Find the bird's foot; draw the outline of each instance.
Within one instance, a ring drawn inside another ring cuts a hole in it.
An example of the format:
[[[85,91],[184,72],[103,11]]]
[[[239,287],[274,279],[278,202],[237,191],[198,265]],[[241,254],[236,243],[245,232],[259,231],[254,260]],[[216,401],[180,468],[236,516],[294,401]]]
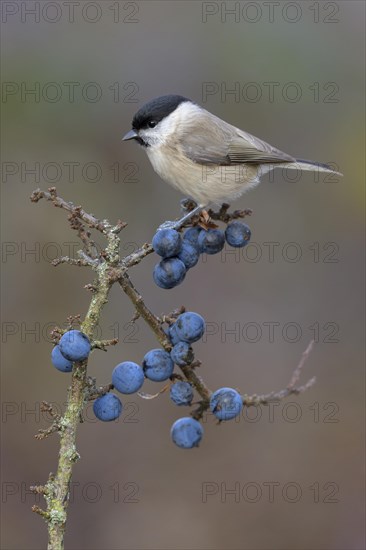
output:
[[[178,229],[179,227],[179,220],[177,221],[166,221],[158,227],[157,231],[168,229]]]
[[[180,200],[180,204],[182,212],[190,212],[194,210],[198,207],[198,203],[192,199],[190,198],[184,198]]]
[[[191,210],[181,218],[179,220],[173,221],[167,221],[162,224],[158,227],[158,232],[159,230],[168,229],[173,229],[177,230],[181,228],[188,221],[195,215],[200,213],[203,207],[201,206],[197,206]]]

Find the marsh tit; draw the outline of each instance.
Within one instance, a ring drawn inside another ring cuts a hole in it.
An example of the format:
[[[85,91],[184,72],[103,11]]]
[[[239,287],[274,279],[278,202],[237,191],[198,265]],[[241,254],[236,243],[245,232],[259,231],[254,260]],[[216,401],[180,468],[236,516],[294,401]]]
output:
[[[212,203],[218,204],[236,199],[246,191],[258,184],[262,175],[276,168],[326,172],[341,175],[326,164],[297,159],[279,150],[248,133],[222,120],[188,99],[179,95],[166,95],[154,99],[145,104],[133,117],[132,128],[122,140],[136,140],[145,150],[154,169],[163,180],[196,201],[198,211]]]

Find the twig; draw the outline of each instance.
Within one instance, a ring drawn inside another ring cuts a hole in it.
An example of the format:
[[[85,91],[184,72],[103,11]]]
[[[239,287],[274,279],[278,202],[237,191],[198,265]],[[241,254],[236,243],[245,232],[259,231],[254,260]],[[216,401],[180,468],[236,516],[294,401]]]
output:
[[[172,348],[171,344],[162,328],[159,320],[150,310],[146,305],[142,297],[133,284],[128,274],[125,271],[118,280],[118,282],[123,290],[130,299],[134,305],[136,310],[139,314],[148,324],[156,336],[162,347],[168,351]]]
[[[240,219],[244,218],[253,214],[251,209],[240,210],[236,210],[231,213],[228,213],[228,209],[230,208],[230,204],[224,203],[218,212],[213,211],[215,210],[209,209],[208,211],[209,217],[213,220],[221,221],[226,224],[233,220]]]
[[[140,263],[145,257],[154,252],[153,248],[151,244],[145,243],[136,251],[125,257],[121,262],[121,266],[127,269],[136,265]]]
[[[300,361],[294,371],[291,379],[290,382],[287,387],[287,390],[291,392],[294,388],[295,390],[295,385],[298,381],[300,377],[302,369],[309,356],[313,349],[314,345],[314,340],[311,340],[308,346],[304,352],[303,353]]]
[[[118,282],[124,291],[130,299],[138,312],[155,334],[162,347],[168,352],[171,350],[172,346],[164,331],[161,326],[161,321],[151,312],[134,286],[127,273],[124,273]],[[190,366],[180,367],[180,368],[186,378],[195,388],[202,398],[205,403],[208,403],[211,392],[206,386],[200,377],[199,378]]]
[[[69,258],[68,256],[53,259],[50,265],[57,266],[61,264],[67,264],[81,267],[84,266],[90,266],[90,263],[83,259],[79,259]]]
[[[90,228],[94,228],[104,234],[108,233],[112,226],[106,221],[101,221],[91,214],[84,211],[80,206],[76,206],[72,203],[66,201],[57,195],[56,187],[50,187],[47,192],[38,189],[33,192],[31,196],[31,201],[36,203],[43,198],[53,203],[55,207],[61,208],[71,213],[76,217],[84,221]]]
[[[68,217],[69,222],[72,229],[76,230],[79,237],[84,246],[86,254],[90,257],[94,259],[98,257],[98,251],[97,247],[95,243],[91,238],[91,234],[89,230],[86,230],[85,225],[81,222],[80,213],[81,207],[75,207],[71,214]]]
[[[297,387],[295,385],[299,380],[301,373],[301,371],[314,347],[314,341],[313,339],[303,353],[300,361],[293,372],[291,379],[286,388],[276,392],[272,392],[268,394],[258,395],[255,394],[251,396],[245,395],[243,397],[243,402],[245,406],[257,406],[261,404],[266,405],[272,402],[277,402],[291,395],[297,395],[309,389],[315,383],[316,379],[315,377],[308,380],[304,385]]]
[[[40,515],[48,522],[50,521],[50,517],[49,513],[45,511],[38,506],[37,505],[33,505],[31,509],[32,509],[32,511]]]
[[[38,486],[30,486],[30,491],[31,491],[36,494],[46,494],[47,490],[45,486],[40,485]]]
[[[107,351],[106,347],[115,345],[118,343],[118,339],[116,338],[108,340],[94,340],[92,345],[92,349],[99,349],[103,351]]]
[[[41,440],[46,438],[53,433],[62,429],[61,424],[61,415],[60,415],[54,411],[53,406],[45,401],[43,401],[40,408],[41,412],[47,412],[53,419],[52,424],[46,429],[39,429],[37,434],[34,436],[37,440]]]
[[[37,435],[36,433],[34,437],[38,440],[41,440],[46,438],[50,436],[53,433],[61,430],[61,426],[59,422],[54,421],[49,428],[45,429],[39,429]]]

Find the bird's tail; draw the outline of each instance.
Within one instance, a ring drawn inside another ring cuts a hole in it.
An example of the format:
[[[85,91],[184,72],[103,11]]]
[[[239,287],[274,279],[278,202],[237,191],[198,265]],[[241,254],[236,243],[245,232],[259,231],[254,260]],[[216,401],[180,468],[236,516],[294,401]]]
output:
[[[286,163],[287,164],[274,165],[274,167],[283,167],[289,169],[305,170],[307,171],[331,173],[339,176],[343,176],[343,174],[337,171],[328,164],[311,161],[300,159],[296,159],[296,162]]]
[[[328,164],[305,160],[301,159],[296,159],[292,162],[280,162],[272,164],[261,164],[259,168],[259,172],[260,176],[261,176],[277,168],[283,168],[288,169],[297,170],[301,172],[302,170],[306,171],[319,172],[333,174],[337,176],[342,176],[344,175],[333,168]]]

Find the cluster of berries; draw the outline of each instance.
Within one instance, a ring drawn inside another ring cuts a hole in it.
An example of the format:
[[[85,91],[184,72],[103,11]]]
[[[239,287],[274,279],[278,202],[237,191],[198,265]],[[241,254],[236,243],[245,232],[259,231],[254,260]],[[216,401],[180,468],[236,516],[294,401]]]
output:
[[[205,321],[199,314],[192,312],[185,312],[178,316],[176,320],[166,331],[173,347],[170,353],[162,349],[154,349],[149,351],[143,359],[142,366],[130,361],[122,362],[115,367],[112,374],[112,384],[117,391],[122,394],[131,394],[140,390],[144,382],[145,378],[157,382],[165,381],[172,378],[175,363],[180,367],[191,365],[195,357],[191,344],[202,338],[205,330]],[[91,342],[85,334],[77,330],[70,330],[63,335],[58,344],[53,348],[51,357],[53,365],[62,372],[71,372],[74,363],[84,361],[88,356],[91,350]],[[210,409],[219,420],[229,420],[236,417],[241,412],[243,405],[242,397],[236,390],[229,388],[221,388],[212,394],[210,401]],[[174,422],[171,431],[171,436],[174,443],[181,448],[191,448],[197,446],[203,437],[203,427],[198,421],[191,417],[183,417]],[[103,421],[113,421],[119,417],[123,408],[120,399],[114,394],[109,392],[94,401],[93,409],[96,417]],[[172,383],[170,390],[170,399],[178,406],[190,406],[193,399],[193,387],[189,382],[178,380]]]
[[[190,227],[184,233],[182,237],[178,231],[171,229],[162,229],[157,231],[152,241],[152,245],[155,251],[163,259],[154,267],[153,277],[156,284],[161,288],[166,289],[170,289],[182,283],[186,276],[187,270],[195,266],[199,259],[200,254],[204,253],[212,255],[220,252],[223,248],[226,240],[228,245],[237,248],[243,247],[248,244],[251,236],[251,232],[248,226],[240,221],[233,221],[227,225],[225,231],[218,229],[206,229],[196,226]]]

